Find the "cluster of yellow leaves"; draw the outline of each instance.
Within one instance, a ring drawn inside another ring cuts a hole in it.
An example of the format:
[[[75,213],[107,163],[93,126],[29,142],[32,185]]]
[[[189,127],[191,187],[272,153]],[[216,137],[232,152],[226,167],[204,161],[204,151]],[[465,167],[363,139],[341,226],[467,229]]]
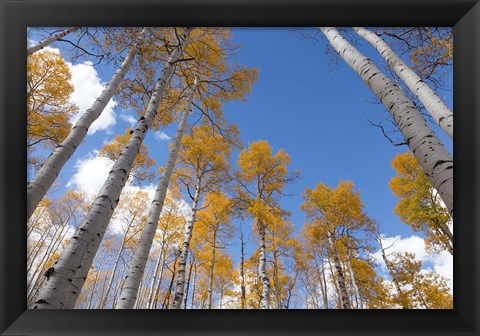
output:
[[[339,181],[337,188],[332,188],[322,183],[317,184],[316,189],[311,189],[307,188],[303,196],[305,201],[300,208],[306,212],[307,217],[313,219],[319,226],[318,230],[315,234],[324,234],[328,231],[333,232],[341,228],[351,231],[364,228],[368,225],[369,220],[364,211],[364,206],[360,198],[360,191],[354,191],[354,186],[352,181]]]
[[[421,269],[422,262],[415,260],[415,255],[411,253],[405,253],[396,255],[392,263],[393,267],[393,276],[402,288],[402,292],[393,297],[392,301],[400,305],[412,308],[439,309],[453,309],[453,298],[446,283],[445,278],[432,272],[422,272]]]
[[[237,197],[243,204],[243,208],[254,218],[265,223],[267,225],[276,220],[282,215],[282,211],[276,206],[276,202],[290,178],[288,175],[287,166],[290,162],[290,157],[284,150],[280,150],[274,155],[267,141],[263,140],[250,143],[248,149],[244,149],[239,155],[237,163],[240,170],[236,172],[237,179],[241,185],[236,186]]]
[[[154,173],[149,171],[155,164],[155,160],[149,157],[148,152],[148,147],[146,144],[142,143],[138,153],[134,161],[131,172],[131,176],[139,182],[147,181],[151,182],[155,176]],[[106,157],[115,162],[119,157],[123,149],[130,139],[132,132],[128,127],[124,135],[117,135],[109,142],[105,144],[99,152],[99,156]]]
[[[224,193],[217,191],[218,192],[207,193],[204,198],[203,207],[197,214],[196,231],[197,235],[203,228],[209,236],[217,235],[221,229],[222,233],[227,233],[227,237],[231,238],[233,234],[233,225],[230,218],[232,213],[231,200]],[[214,237],[218,239],[218,236]]]
[[[231,100],[239,100],[243,101],[258,77],[258,70],[234,64],[230,60],[233,53],[237,47],[230,42],[231,36],[229,28],[205,28],[197,27],[192,30],[187,40],[182,60],[176,63],[176,71],[170,86],[159,107],[157,117],[152,124],[152,128],[156,129],[176,121],[185,104],[184,98],[195,77],[199,80],[197,91],[198,106],[202,109],[202,113],[208,114],[207,120],[221,123],[223,116],[222,108],[224,103]],[[118,90],[121,106],[133,107],[139,115],[144,115],[146,107],[150,98],[160,70],[178,42],[178,36],[182,34],[184,28],[150,28],[149,33],[141,47],[132,70],[121,84]],[[117,52],[125,51],[141,30],[132,28],[106,35],[106,47]]]
[[[140,233],[146,220],[147,210],[150,205],[150,201],[148,193],[140,190],[140,191],[131,192],[125,191],[121,194],[121,198],[114,212],[113,217],[116,223],[121,226],[123,240],[125,238],[125,247],[131,249],[135,248],[140,237]]]
[[[176,174],[187,183],[191,182],[200,183],[203,188],[207,186],[216,188],[225,183],[226,178],[229,168],[229,161],[231,149],[227,141],[210,126],[205,125],[201,125],[192,128],[191,133],[182,137],[182,147],[179,155],[178,162],[183,165],[183,168],[178,168]]]
[[[391,166],[397,171],[397,176],[393,177],[389,183],[394,195],[400,198],[396,205],[394,212],[399,216],[402,221],[411,226],[413,230],[421,232],[426,235],[426,246],[430,251],[447,250],[453,253],[453,235],[448,227],[452,220],[446,207],[442,206],[441,201],[436,192],[433,188],[428,178],[424,173],[417,160],[411,153],[407,152],[402,154],[398,154],[392,161]]]
[[[74,104],[70,102],[70,96],[73,92],[74,88],[70,82],[71,78],[70,69],[62,57],[58,52],[48,50],[44,50],[28,56],[27,66],[27,145],[31,151],[33,146],[40,144],[46,147],[53,147],[60,143],[67,135],[71,127],[69,120],[78,109]]]
[[[435,34],[429,27],[419,28],[424,33],[419,35],[421,35],[424,42],[418,45],[418,47],[410,50],[410,60],[417,73],[423,78],[427,78],[431,77],[439,66],[451,65],[453,61],[453,30],[446,34]]]

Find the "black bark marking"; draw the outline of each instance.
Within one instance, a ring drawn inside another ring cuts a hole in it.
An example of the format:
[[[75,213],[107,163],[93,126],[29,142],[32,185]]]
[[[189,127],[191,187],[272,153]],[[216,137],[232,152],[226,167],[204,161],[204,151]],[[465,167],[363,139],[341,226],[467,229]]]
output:
[[[438,166],[445,163],[452,162],[454,161],[448,160],[439,160],[437,161],[436,161],[432,169],[433,170]]]

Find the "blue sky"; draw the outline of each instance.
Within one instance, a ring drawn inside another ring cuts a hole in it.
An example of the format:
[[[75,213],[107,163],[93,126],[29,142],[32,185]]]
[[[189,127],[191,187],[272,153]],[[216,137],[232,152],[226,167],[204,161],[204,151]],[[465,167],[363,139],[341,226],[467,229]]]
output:
[[[267,140],[275,151],[283,148],[291,157],[290,170],[301,170],[300,179],[286,189],[295,196],[284,198],[281,203],[285,209],[292,212],[291,220],[299,230],[306,220],[299,207],[303,202],[301,196],[306,187],[313,188],[320,182],[335,187],[340,180],[351,180],[360,191],[368,215],[378,221],[384,234],[390,237],[398,235],[406,237],[415,234],[392,213],[397,201],[387,184],[395,174],[389,164],[395,155],[409,150],[406,146],[398,147],[391,145],[378,128],[368,126],[367,118],[377,123],[389,115],[383,105],[377,104],[374,96],[353,71],[341,60],[336,64],[330,61],[332,55],[326,55],[326,39],[313,40],[301,38],[299,32],[288,28],[233,28],[233,42],[243,45],[236,53],[235,58],[239,63],[260,69],[259,77],[245,103],[230,103],[225,106],[225,113],[228,119],[238,125],[244,144],[261,139]],[[113,112],[117,117],[115,124],[110,126],[108,131],[100,130],[87,138],[64,168],[59,177],[61,184],[57,192],[62,193],[66,184],[78,170],[77,166],[94,155],[92,151],[100,149],[105,141],[111,140],[115,134],[123,134],[130,123],[124,120],[129,116],[137,119],[135,112],[114,107]],[[160,140],[152,134],[148,134],[145,141],[158,166],[165,165],[168,151],[168,141]],[[374,49],[365,43],[358,48],[382,68],[385,64]],[[446,146],[449,152],[453,153],[452,141],[433,125],[436,133]],[[102,83],[109,82],[113,69],[108,67],[98,74]],[[452,106],[452,91],[440,92],[447,105]],[[162,131],[172,138],[177,125],[172,125]],[[447,87],[452,85],[451,73],[446,80]]]

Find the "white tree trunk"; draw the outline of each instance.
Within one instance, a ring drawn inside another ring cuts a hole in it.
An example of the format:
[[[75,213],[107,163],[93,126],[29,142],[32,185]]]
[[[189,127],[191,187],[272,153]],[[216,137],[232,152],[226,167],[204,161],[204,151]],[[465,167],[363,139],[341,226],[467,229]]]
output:
[[[352,27],[356,32],[374,47],[378,51],[388,64],[403,81],[411,91],[419,100],[424,106],[438,125],[446,132],[449,137],[453,139],[453,113],[427,84],[410,68],[405,63],[387,44],[383,39],[373,32],[361,27]]]
[[[185,279],[186,265],[191,238],[193,233],[193,229],[196,219],[196,213],[197,213],[200,196],[201,183],[199,182],[196,187],[193,203],[191,211],[191,216],[189,220],[186,225],[185,236],[179,260],[179,267],[177,275],[177,279],[175,296],[173,302],[173,309],[180,309],[183,299],[185,288]]]
[[[208,296],[207,307],[208,309],[212,309],[213,286],[214,274],[214,267],[216,259],[216,237],[217,233],[215,229],[214,233],[212,246],[212,250],[211,261],[209,279]]]
[[[367,58],[345,40],[334,27],[319,27],[334,48],[345,61],[360,77],[391,113],[406,142],[433,186],[439,193],[451,215],[453,218],[453,159],[426,123],[418,110],[408,99],[399,87],[390,80]]]
[[[356,299],[357,307],[355,308],[359,309],[358,308],[362,309],[364,308],[363,305],[359,290],[356,280],[354,271],[353,270],[350,259],[350,257],[347,257],[347,264],[350,275],[352,281],[352,285],[354,289]]]
[[[330,275],[333,281],[338,300],[338,306],[343,308],[343,301],[338,279],[336,275],[336,270],[335,270],[333,265],[332,264],[330,256],[327,257],[328,260],[330,272]]]
[[[262,284],[261,305],[261,309],[269,309],[270,287],[270,281],[266,272],[266,242],[265,244],[266,236],[265,228],[263,223],[258,223],[259,236],[260,240],[260,246],[259,267],[258,271],[259,278]]]
[[[171,54],[155,87],[144,116],[140,117],[132,135],[119,157],[91,208],[55,264],[53,273],[41,291],[33,309],[63,309],[66,299],[67,293],[76,274],[81,268],[89,270],[115,208],[118,203],[120,194],[129,176],[134,160],[137,155],[144,138],[156,115],[160,102],[164,96],[173,74],[175,61],[182,55],[182,43],[187,37],[191,29],[186,28],[180,43]],[[80,279],[81,283],[80,290],[85,279]],[[78,296],[79,291],[74,294]]]
[[[104,109],[115,93],[120,83],[131,66],[148,29],[144,28],[138,36],[136,41],[127,54],[122,64],[117,70],[109,83],[90,108],[85,111],[70,131],[66,138],[53,151],[42,166],[34,178],[27,185],[27,221],[31,217],[34,211],[49,189],[59,174],[63,167],[81,143],[87,134],[89,128],[95,120],[99,118]]]
[[[42,41],[36,45],[31,47],[27,49],[27,56],[29,56],[38,51],[42,49],[52,43],[79,29],[81,28],[79,27],[71,27]]]
[[[165,235],[163,235],[162,238],[162,244],[161,246],[159,255],[156,263],[153,275],[152,284],[150,290],[147,304],[147,308],[149,309],[153,309],[154,307],[154,300],[157,290],[157,280],[159,276],[159,270],[163,268],[163,257],[164,249]]]
[[[342,305],[343,309],[351,309],[351,306],[348,293],[347,291],[345,278],[340,260],[333,241],[332,235],[329,232],[328,237],[329,242],[335,269],[337,278],[338,287],[340,292]]]
[[[193,97],[196,90],[197,81],[196,79],[190,91],[185,109],[182,113],[176,133],[170,151],[168,160],[162,175],[158,183],[155,195],[150,207],[146,224],[144,228],[134,255],[130,263],[128,272],[126,276],[124,286],[122,289],[120,297],[115,308],[118,309],[132,309],[137,296],[138,287],[141,281],[157,227],[159,218],[163,207],[168,188],[174,169],[181,145],[181,140],[185,132],[188,117],[193,109]]]

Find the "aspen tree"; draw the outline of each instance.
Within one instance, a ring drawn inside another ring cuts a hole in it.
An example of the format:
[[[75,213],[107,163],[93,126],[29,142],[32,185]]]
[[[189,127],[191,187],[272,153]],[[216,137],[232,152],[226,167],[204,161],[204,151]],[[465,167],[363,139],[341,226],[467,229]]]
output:
[[[345,40],[334,27],[318,27],[327,38],[332,46],[345,61],[360,77],[385,106],[392,115],[406,142],[433,186],[438,192],[450,213],[453,217],[453,159],[427,124],[416,107],[410,102],[401,89],[390,80],[366,57]]]
[[[201,198],[206,191],[215,191],[225,182],[227,173],[229,168],[228,161],[231,149],[231,144],[224,137],[213,131],[211,127],[205,125],[201,125],[192,129],[191,133],[182,139],[182,150],[180,153],[179,161],[185,167],[178,171],[180,181],[186,186],[192,200],[192,204],[190,217],[186,224],[184,241],[181,246],[181,251],[179,259],[179,266],[173,308],[180,309],[184,298],[186,265],[190,246],[190,242],[193,234],[194,225],[197,219],[197,212],[200,208]],[[193,196],[190,191],[193,189],[194,191]]]
[[[64,165],[73,154],[86,136],[89,128],[95,120],[97,120],[114,94],[119,84],[131,66],[141,43],[147,32],[147,28],[144,28],[139,35],[126,56],[122,64],[117,70],[109,83],[89,109],[82,114],[80,118],[75,124],[66,137],[53,151],[42,166],[32,181],[27,184],[27,221],[30,217],[38,204],[48,191],[59,174]]]
[[[70,101],[74,88],[70,81],[72,76],[70,69],[60,53],[52,50],[45,50],[34,55],[27,60],[27,94],[26,98],[27,116],[27,150],[28,154],[27,163],[32,166],[37,172],[44,160],[34,155],[37,148],[52,149],[63,141],[67,135],[71,126],[69,119],[78,111],[78,107]]]
[[[264,139],[250,144],[248,148],[244,150],[240,153],[237,163],[240,169],[235,174],[237,183],[236,188],[236,196],[237,202],[246,213],[255,220],[256,231],[259,239],[259,253],[258,276],[262,286],[261,305],[262,309],[270,309],[270,280],[267,273],[266,260],[267,262],[266,237],[266,229],[268,225],[279,217],[278,199],[281,197],[286,184],[293,181],[297,177],[297,173],[288,174],[286,166],[290,162],[290,158],[284,150],[280,150],[274,156],[270,146]]]
[[[163,207],[169,184],[173,174],[175,164],[177,160],[180,149],[181,141],[186,129],[188,115],[194,110],[192,105],[194,93],[196,92],[197,78],[195,79],[187,99],[187,104],[181,116],[177,131],[171,145],[169,156],[166,166],[158,183],[154,198],[150,207],[146,222],[138,245],[131,262],[120,297],[117,303],[117,309],[128,309],[132,308],[135,301],[137,292],[149,254],[156,230],[158,225],[158,221]]]
[[[432,186],[428,178],[420,167],[416,158],[408,152],[395,156],[391,163],[397,174],[390,180],[389,185],[393,192],[399,199],[395,207],[394,212],[405,223],[411,226],[414,231],[419,231],[425,234],[425,242],[427,250],[431,252],[438,252],[442,250],[446,250],[453,255],[453,233],[450,227],[453,222],[448,211],[442,204],[437,192]]]
[[[361,27],[354,27],[355,32],[362,37],[375,48],[394,71],[403,81],[414,95],[416,96],[435,121],[445,132],[449,137],[453,139],[453,113],[430,87],[411,69],[407,65],[388,45],[383,39],[373,32]]]
[[[197,232],[196,237],[204,244],[204,250],[211,252],[207,264],[209,264],[207,287],[208,289],[207,306],[208,310],[212,308],[214,279],[215,273],[215,265],[217,261],[217,250],[224,248],[226,242],[232,238],[233,234],[233,227],[230,220],[231,206],[231,200],[224,194],[220,192],[218,193],[210,193],[206,194],[204,203],[209,205],[204,209],[198,212],[198,217]]]
[[[27,49],[27,56],[29,56],[49,45],[52,43],[61,39],[67,35],[76,31],[80,29],[80,27],[70,27],[54,35]]]
[[[112,214],[118,202],[119,197],[129,175],[135,158],[146,134],[156,115],[158,107],[169,84],[174,71],[175,63],[182,55],[183,44],[192,28],[185,28],[183,34],[179,38],[179,42],[169,58],[156,85],[155,93],[153,93],[145,114],[139,120],[133,134],[113,168],[86,217],[55,264],[54,272],[40,293],[34,308],[39,309],[59,309],[63,308],[67,294],[70,289],[70,283],[82,267],[89,269],[96,253]],[[77,296],[83,285],[83,278],[74,294]]]

